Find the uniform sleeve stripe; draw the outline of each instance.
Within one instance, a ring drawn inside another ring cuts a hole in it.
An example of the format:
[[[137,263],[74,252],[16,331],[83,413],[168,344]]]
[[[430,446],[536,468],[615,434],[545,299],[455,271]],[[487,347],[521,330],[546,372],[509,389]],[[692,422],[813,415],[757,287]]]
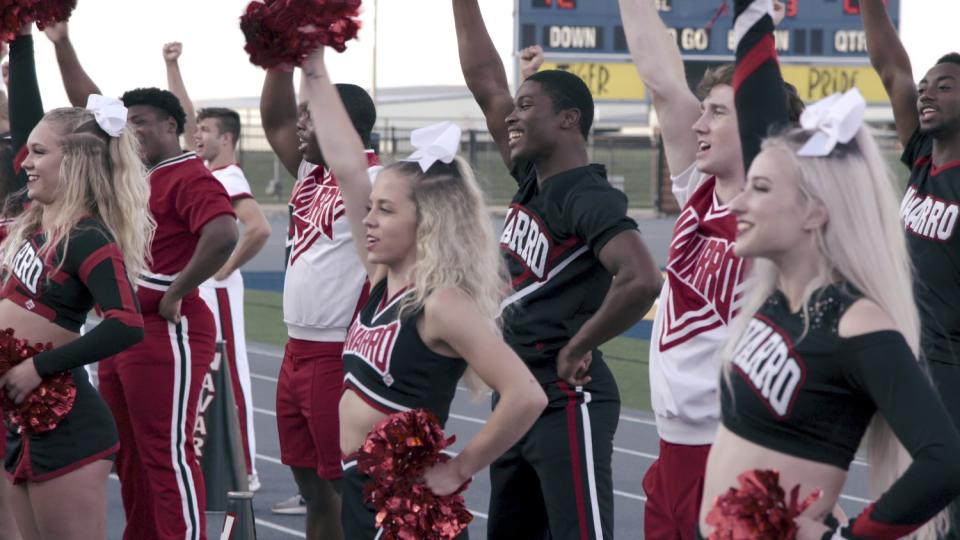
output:
[[[735,92],[739,90],[743,82],[747,79],[769,60],[778,64],[775,52],[775,44],[774,39],[770,34],[766,35],[750,49],[748,53],[736,64],[733,80],[733,86]]]
[[[26,145],[24,145],[16,154],[14,158],[13,163],[14,173],[18,175],[22,172],[22,165],[27,156],[28,152]]]
[[[871,503],[856,519],[853,523],[851,531],[855,537],[860,538],[895,539],[903,537],[920,527],[923,524],[911,524],[907,525],[901,524],[888,524],[877,522],[872,517],[875,503]]]
[[[118,321],[131,328],[142,328],[144,325],[142,315],[134,311],[133,312],[121,309],[117,309],[113,310],[109,310],[103,313],[103,319],[110,319]]]
[[[128,279],[122,261],[115,257],[112,260],[114,276],[115,276],[120,299],[123,310],[129,313],[136,314],[139,318],[139,309],[133,292],[133,288]]]
[[[744,6],[742,1],[735,2],[735,21],[733,30],[734,34],[734,51],[738,47],[740,42],[751,28],[761,20],[766,15],[772,12],[773,7],[771,0],[753,0],[748,5]]]
[[[101,247],[86,257],[78,270],[78,276],[81,281],[86,284],[89,280],[89,275],[97,265],[115,255],[119,254],[116,245],[111,243]]]

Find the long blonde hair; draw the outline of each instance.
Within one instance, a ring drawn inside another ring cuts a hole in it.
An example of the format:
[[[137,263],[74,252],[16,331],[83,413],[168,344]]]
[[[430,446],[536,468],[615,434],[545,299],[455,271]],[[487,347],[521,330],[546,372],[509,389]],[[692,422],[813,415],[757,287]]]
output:
[[[138,274],[145,269],[149,256],[149,248],[156,225],[148,209],[150,191],[145,169],[139,156],[137,141],[128,127],[119,137],[110,137],[100,128],[91,112],[81,108],[59,108],[46,113],[41,121],[52,127],[59,134],[63,157],[59,169],[60,209],[56,215],[48,217],[45,229],[43,224],[44,204],[33,204],[16,220],[0,252],[0,267],[10,267],[18,249],[27,238],[42,231],[48,239],[42,252],[46,257],[55,254],[58,247],[63,248],[58,268],[66,258],[71,232],[83,218],[89,216],[100,220],[113,237],[123,254],[128,280],[135,285]]]
[[[806,287],[803,299],[804,311],[809,307],[814,291],[836,281],[838,276],[854,286],[889,315],[915,355],[919,349],[919,317],[912,291],[911,266],[904,234],[899,218],[899,202],[894,187],[894,179],[873,138],[865,128],[861,128],[849,144],[839,144],[827,157],[797,157],[796,153],[812,134],[808,131],[796,129],[765,139],[762,150],[779,149],[794,157],[800,173],[799,188],[804,204],[821,204],[828,213],[828,222],[815,233],[815,242],[821,256],[817,275]],[[880,415],[875,415],[866,434],[871,493],[875,498],[886,491],[911,463],[911,458]],[[721,351],[724,369],[724,381],[728,384],[734,349],[752,317],[778,285],[780,278],[778,268],[768,260],[759,259],[754,262],[750,278],[752,292],[732,324],[729,337]],[[949,523],[945,510],[916,533],[917,538],[936,538],[936,530]]]
[[[437,161],[425,174],[415,162],[400,161],[387,167],[408,179],[417,214],[416,237],[416,260],[410,272],[415,291],[401,302],[400,314],[408,314],[418,311],[432,292],[448,288],[459,288],[472,299],[493,328],[497,328],[500,303],[509,292],[509,279],[505,264],[501,258],[482,193],[469,164],[459,156],[449,165]]]
[[[464,159],[458,156],[448,165],[438,161],[425,173],[416,162],[399,161],[387,167],[409,179],[417,214],[416,237],[416,259],[410,275],[415,291],[403,299],[400,306],[401,316],[419,311],[432,292],[449,288],[459,289],[472,299],[496,336],[500,334],[500,303],[509,294],[510,281],[506,266],[501,256],[481,190],[470,166]],[[485,386],[471,369],[464,378],[476,397]]]

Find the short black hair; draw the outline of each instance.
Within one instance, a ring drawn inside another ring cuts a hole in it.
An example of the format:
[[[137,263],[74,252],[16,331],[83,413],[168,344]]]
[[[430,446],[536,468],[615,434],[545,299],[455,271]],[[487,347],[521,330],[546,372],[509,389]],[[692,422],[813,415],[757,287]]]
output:
[[[232,109],[219,107],[200,108],[196,119],[198,123],[205,119],[209,118],[216,119],[218,126],[219,133],[228,133],[232,135],[234,147],[239,141],[241,130],[240,115]]]
[[[165,115],[174,119],[177,126],[177,135],[183,134],[186,120],[186,115],[182,106],[178,98],[171,92],[154,87],[147,88],[139,88],[125,92],[120,99],[127,108],[137,105],[144,105],[153,107],[161,112]]]
[[[951,63],[955,64],[960,65],[960,53],[954,52],[946,54],[937,60],[936,64]]]
[[[553,102],[555,113],[565,109],[578,109],[580,113],[580,131],[584,139],[588,139],[594,116],[594,103],[592,95],[587,85],[582,79],[571,73],[561,70],[543,70],[532,75],[526,80],[537,82],[550,97]]]
[[[370,95],[362,88],[356,85],[343,83],[339,83],[335,85],[344,106],[357,132],[361,138],[365,148],[370,148],[371,134],[377,118],[376,107]]]

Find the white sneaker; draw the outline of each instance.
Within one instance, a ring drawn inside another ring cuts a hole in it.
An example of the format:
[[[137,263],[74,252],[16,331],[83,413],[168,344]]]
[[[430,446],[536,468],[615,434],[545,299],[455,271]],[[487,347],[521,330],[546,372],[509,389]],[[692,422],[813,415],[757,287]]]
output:
[[[301,495],[297,494],[290,498],[276,503],[271,507],[271,511],[276,514],[289,515],[306,515],[307,512],[305,502]]]
[[[258,474],[255,472],[248,476],[248,487],[249,491],[254,492],[258,491],[261,487],[261,484],[259,480]]]

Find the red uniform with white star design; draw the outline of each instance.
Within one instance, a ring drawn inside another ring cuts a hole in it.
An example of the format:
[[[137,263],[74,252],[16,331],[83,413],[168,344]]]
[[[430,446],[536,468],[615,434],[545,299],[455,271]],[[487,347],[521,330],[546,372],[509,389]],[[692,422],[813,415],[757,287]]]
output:
[[[651,397],[660,437],[673,444],[698,445],[711,443],[719,421],[717,383],[720,366],[717,352],[727,336],[727,326],[735,314],[744,290],[745,264],[732,252],[736,233],[736,219],[715,195],[716,177],[707,177],[692,166],[674,180],[674,192],[683,209],[675,224],[666,269],[666,278],[660,295],[652,332],[650,355]]]

